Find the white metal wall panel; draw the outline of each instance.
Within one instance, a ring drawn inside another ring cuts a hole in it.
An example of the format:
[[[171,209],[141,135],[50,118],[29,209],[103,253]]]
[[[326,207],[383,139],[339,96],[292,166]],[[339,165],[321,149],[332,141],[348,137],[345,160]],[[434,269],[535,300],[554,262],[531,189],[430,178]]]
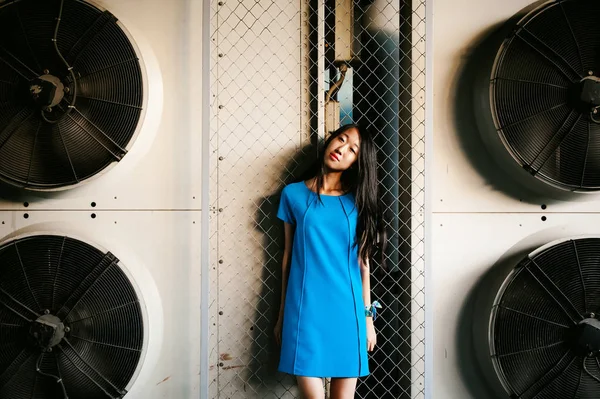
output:
[[[75,189],[53,194],[30,193],[22,195],[3,195],[4,199],[0,201],[0,209],[23,209],[23,203],[28,201],[30,209],[90,209],[91,202],[96,202],[96,209],[199,209],[201,185],[200,175],[201,159],[201,136],[199,120],[201,103],[200,89],[201,79],[201,9],[193,2],[182,0],[168,2],[153,0],[97,0],[91,2],[113,13],[127,29],[136,42],[147,68],[147,77],[150,85],[146,117],[137,140],[130,152],[111,170]]]
[[[433,207],[435,212],[534,212],[540,209],[540,201],[530,201],[525,190],[514,189],[512,194],[508,195],[499,190],[499,184],[506,184],[500,172],[497,176],[482,172],[481,164],[489,167],[490,163],[485,160],[486,154],[474,141],[470,141],[476,127],[470,120],[465,105],[469,99],[463,83],[471,77],[464,75],[466,65],[476,46],[494,30],[520,10],[535,2],[527,0],[514,0],[499,2],[488,0],[474,2],[466,0],[453,1],[437,0],[435,5],[433,46],[435,59],[434,76],[435,96],[434,100],[435,152],[434,174],[435,180]],[[583,195],[578,201],[550,201],[547,212],[600,211],[599,195]]]
[[[491,213],[472,214],[467,216],[460,214],[436,213],[434,217],[435,241],[432,262],[435,266],[433,291],[435,295],[434,316],[435,320],[433,397],[442,397],[450,399],[481,398],[497,399],[489,390],[489,384],[484,380],[479,367],[471,356],[471,318],[478,282],[496,263],[522,251],[535,249],[556,239],[592,234],[598,235],[599,214],[551,214],[544,223],[541,219],[542,213],[515,214]]]
[[[198,308],[200,301],[200,246],[195,244],[200,241],[200,212],[142,211],[94,211],[96,217],[92,218],[92,212],[78,211],[40,211],[33,210],[25,212],[0,211],[0,236],[4,238],[17,232],[30,232],[43,231],[58,234],[72,234],[115,254],[125,266],[133,281],[140,289],[149,319],[146,326],[149,339],[147,353],[140,374],[127,395],[127,399],[197,398],[199,389],[200,319]],[[107,292],[106,295],[118,295],[118,292]]]
[[[211,174],[212,221],[211,225],[214,272],[211,296],[211,364],[210,397],[285,397],[291,379],[281,385],[281,392],[275,392],[268,386],[271,380],[284,377],[275,375],[269,356],[274,344],[271,331],[274,305],[278,300],[273,294],[280,283],[280,259],[267,259],[274,254],[267,247],[280,239],[281,229],[262,230],[263,226],[272,227],[273,201],[270,197],[278,192],[296,151],[302,143],[302,104],[301,2],[260,2],[244,0],[237,2],[213,2],[215,27],[213,53],[214,70],[212,88],[215,99],[212,105],[215,117],[211,140],[212,169]]]
[[[414,9],[411,20],[413,30],[412,41],[412,112],[411,158],[412,162],[411,173],[411,220],[411,257],[412,261],[411,276],[411,365],[411,382],[416,388],[411,391],[411,398],[425,398],[429,388],[425,386],[425,364],[429,359],[425,360],[425,347],[430,344],[425,339],[425,308],[426,304],[425,289],[425,242],[429,233],[425,227],[425,166],[426,120],[425,116],[426,108],[426,81],[427,77],[425,70],[427,57],[426,52],[426,24],[431,22],[426,20],[426,8],[424,3],[413,3]]]

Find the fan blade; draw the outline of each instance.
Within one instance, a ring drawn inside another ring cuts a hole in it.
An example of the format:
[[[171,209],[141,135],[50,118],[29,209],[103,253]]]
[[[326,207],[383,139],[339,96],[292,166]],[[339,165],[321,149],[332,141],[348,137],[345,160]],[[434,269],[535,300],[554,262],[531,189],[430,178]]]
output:
[[[66,337],[64,341],[65,346],[61,345],[60,348],[62,353],[73,367],[95,386],[103,392],[108,398],[115,399],[119,399],[127,393],[118,388],[92,365],[73,347]]]
[[[81,300],[103,277],[106,271],[115,266],[118,260],[112,253],[108,252],[80,284],[77,288],[72,291],[72,293],[59,309],[56,313],[59,318],[63,319],[67,319],[72,310],[78,305]]]

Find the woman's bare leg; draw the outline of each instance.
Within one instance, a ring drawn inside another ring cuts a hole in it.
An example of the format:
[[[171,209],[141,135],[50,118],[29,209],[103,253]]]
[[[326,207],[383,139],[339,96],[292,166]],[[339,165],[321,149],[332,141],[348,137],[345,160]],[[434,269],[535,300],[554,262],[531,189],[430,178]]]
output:
[[[332,378],[330,386],[330,399],[354,399],[357,382],[357,378]]]
[[[301,392],[303,399],[324,399],[324,392],[323,379],[316,377],[311,377],[297,376],[297,380],[299,388]]]

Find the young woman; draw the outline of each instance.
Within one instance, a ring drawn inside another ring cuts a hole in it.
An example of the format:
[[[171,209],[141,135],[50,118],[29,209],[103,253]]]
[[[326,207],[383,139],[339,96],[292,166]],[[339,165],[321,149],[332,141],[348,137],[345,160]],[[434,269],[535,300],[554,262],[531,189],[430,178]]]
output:
[[[332,399],[354,398],[357,377],[369,375],[367,353],[376,346],[376,334],[373,323],[373,314],[378,303],[371,304],[369,259],[383,238],[378,204],[376,147],[369,132],[356,125],[347,125],[330,134],[317,161],[318,168],[314,176],[308,180],[290,184],[283,189],[277,215],[285,224],[285,245],[282,268],[282,294],[279,318],[275,328],[276,339],[281,345],[280,371],[295,375],[304,398],[320,399],[324,398],[323,377],[331,378],[330,393]]]

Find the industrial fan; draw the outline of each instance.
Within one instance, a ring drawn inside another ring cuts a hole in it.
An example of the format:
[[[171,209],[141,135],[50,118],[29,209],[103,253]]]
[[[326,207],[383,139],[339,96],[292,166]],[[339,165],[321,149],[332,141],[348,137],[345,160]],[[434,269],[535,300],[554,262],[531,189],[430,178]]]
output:
[[[520,166],[545,184],[569,191],[600,191],[600,26],[597,22],[600,17],[600,2],[593,0],[555,0],[546,3],[530,12],[516,24],[497,52],[491,75],[490,100],[493,122],[504,148]]]
[[[533,399],[544,399],[597,398],[600,391],[600,238],[586,237],[551,243],[531,253],[498,282],[499,290],[490,293],[495,296],[492,307],[476,318],[484,328],[475,333],[480,342],[487,341],[487,348],[479,347],[484,372],[492,370],[506,394],[512,398]]]
[[[140,363],[144,339],[142,311],[136,291],[114,255],[72,237],[44,234],[17,237],[0,248],[0,398],[21,399],[70,399],[122,398]]]
[[[9,0],[0,4],[0,179],[12,185],[33,190],[56,190],[74,186],[96,175],[123,158],[133,143],[142,111],[143,99],[143,78],[138,56],[128,37],[112,14],[81,0]]]

